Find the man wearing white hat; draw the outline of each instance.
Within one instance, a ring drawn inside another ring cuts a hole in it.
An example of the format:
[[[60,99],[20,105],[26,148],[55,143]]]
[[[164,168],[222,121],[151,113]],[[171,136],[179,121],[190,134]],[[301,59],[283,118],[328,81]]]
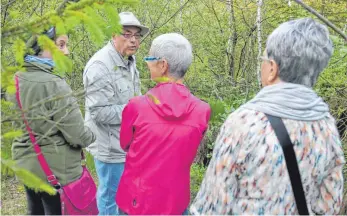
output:
[[[130,12],[123,12],[119,14],[120,20],[123,30],[120,35],[114,35],[111,40],[88,61],[83,74],[83,81],[86,92],[85,105],[85,119],[86,123],[96,135],[96,141],[88,147],[88,151],[93,155],[96,169],[99,181],[99,185],[97,195],[97,202],[100,215],[111,215],[118,214],[118,209],[115,202],[115,197],[120,179],[123,172],[125,159],[125,153],[121,148],[119,142],[119,134],[123,108],[132,97],[141,94],[139,72],[136,68],[135,55],[139,47],[141,37],[147,34],[149,29],[141,24],[135,16]]]

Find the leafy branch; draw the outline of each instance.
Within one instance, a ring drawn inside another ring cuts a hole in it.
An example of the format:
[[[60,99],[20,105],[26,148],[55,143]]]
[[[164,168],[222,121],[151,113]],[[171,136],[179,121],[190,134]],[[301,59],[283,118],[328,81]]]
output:
[[[56,10],[45,13],[42,17],[30,19],[13,26],[5,26],[2,30],[2,41],[15,40],[13,50],[16,56],[16,66],[10,65],[3,62],[1,69],[2,87],[9,92],[14,92],[15,90],[12,78],[13,74],[18,71],[23,71],[24,54],[32,51],[28,48],[36,41],[38,41],[39,46],[44,49],[48,50],[52,53],[55,64],[54,73],[63,76],[68,72],[72,72],[72,63],[70,59],[62,54],[53,42],[46,36],[42,34],[43,30],[55,25],[57,34],[58,35],[66,34],[80,24],[84,24],[92,40],[95,44],[100,45],[104,42],[105,38],[110,38],[113,34],[121,31],[121,27],[119,22],[119,18],[114,8],[124,5],[134,5],[138,1],[136,0],[65,0]],[[29,34],[33,34],[26,44],[22,39],[23,34]]]
[[[26,33],[30,32],[37,33],[41,33],[37,31],[42,31],[42,27],[43,28],[50,24],[54,24],[51,21],[51,17],[61,16],[62,17],[68,17],[66,11],[81,11],[86,8],[91,6],[96,7],[103,7],[107,8],[112,5],[120,5],[124,4],[131,5],[136,3],[136,0],[82,0],[78,1],[74,0],[66,0],[54,11],[48,12],[41,17],[32,19],[26,22],[19,23],[18,25],[6,27],[2,28],[2,38],[4,39]]]
[[[19,181],[20,181],[24,184],[29,188],[33,189],[36,191],[44,191],[52,195],[56,194],[56,190],[50,185],[49,184],[27,170],[22,168],[20,168],[16,165],[14,161],[1,158],[1,164],[5,167],[13,171],[16,175]]]

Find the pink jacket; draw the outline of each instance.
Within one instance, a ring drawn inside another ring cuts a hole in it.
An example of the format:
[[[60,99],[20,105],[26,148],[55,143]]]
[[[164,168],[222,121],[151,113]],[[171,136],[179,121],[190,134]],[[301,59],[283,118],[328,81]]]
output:
[[[120,209],[128,214],[182,214],[189,204],[190,198],[190,167],[193,161],[200,143],[208,126],[208,122],[210,117],[210,108],[208,104],[193,96],[190,92],[184,85],[172,83],[161,83],[152,89],[144,96],[136,97],[130,101],[123,111],[120,138],[121,147],[127,152],[125,167],[120,183],[116,197],[116,201]]]

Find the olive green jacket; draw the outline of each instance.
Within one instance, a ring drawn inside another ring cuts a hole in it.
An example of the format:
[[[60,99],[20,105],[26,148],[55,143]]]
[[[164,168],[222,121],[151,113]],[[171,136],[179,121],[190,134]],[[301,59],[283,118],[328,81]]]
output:
[[[20,98],[22,106],[29,124],[35,135],[37,142],[40,146],[41,150],[53,173],[62,185],[69,183],[76,180],[80,177],[82,172],[81,161],[81,150],[95,141],[95,136],[88,127],[84,126],[84,121],[76,99],[72,95],[72,91],[70,87],[63,78],[53,74],[50,66],[38,63],[25,63],[26,72],[17,72],[16,75],[19,79],[19,86]],[[20,137],[15,139],[12,146],[12,157],[16,162],[18,166],[27,169],[46,181],[46,177],[39,163],[33,148],[28,132],[24,128],[24,134]],[[11,96],[10,100],[14,102],[19,110],[15,96]],[[23,121],[18,122],[23,125]],[[20,111],[18,115],[20,120]]]

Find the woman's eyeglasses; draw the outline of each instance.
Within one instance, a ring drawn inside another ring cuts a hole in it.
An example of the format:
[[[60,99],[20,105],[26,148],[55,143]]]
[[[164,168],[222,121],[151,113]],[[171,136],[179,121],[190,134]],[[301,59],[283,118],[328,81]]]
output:
[[[148,62],[151,61],[157,61],[163,59],[160,57],[146,56],[148,57],[144,57],[144,61]]]

